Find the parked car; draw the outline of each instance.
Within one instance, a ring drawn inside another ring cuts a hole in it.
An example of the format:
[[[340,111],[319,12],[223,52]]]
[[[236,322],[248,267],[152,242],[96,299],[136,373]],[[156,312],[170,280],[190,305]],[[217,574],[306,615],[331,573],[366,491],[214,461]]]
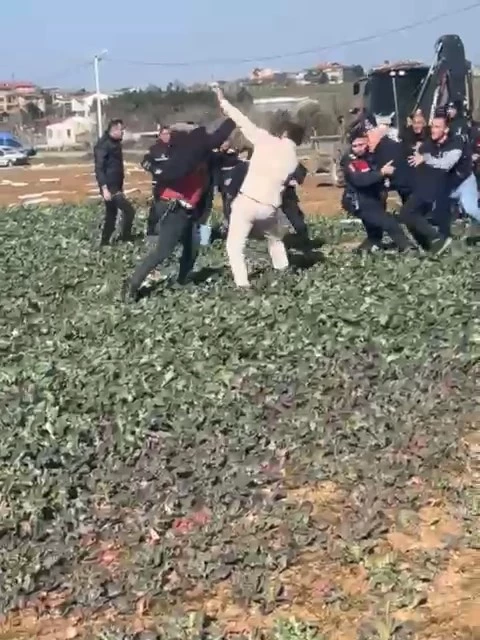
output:
[[[12,134],[8,132],[0,131],[0,148],[9,148],[17,150],[23,150],[28,156],[32,157],[36,155],[36,150],[32,148],[25,148],[21,141],[16,137]]]
[[[28,165],[30,161],[28,153],[23,149],[15,149],[7,147],[0,147],[0,167],[10,167],[15,166]]]

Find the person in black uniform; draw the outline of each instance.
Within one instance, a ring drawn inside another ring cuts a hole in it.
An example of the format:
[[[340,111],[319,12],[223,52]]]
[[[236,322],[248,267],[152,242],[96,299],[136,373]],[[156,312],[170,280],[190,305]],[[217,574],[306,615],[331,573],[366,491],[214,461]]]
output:
[[[128,241],[132,239],[132,231],[135,214],[135,210],[133,206],[123,193],[124,179],[125,175],[124,170],[122,143],[124,132],[124,125],[122,119],[115,119],[110,121],[105,132],[94,147],[94,155],[95,175],[105,206],[105,214],[101,237],[100,245],[105,246],[109,245],[115,229],[118,210],[122,210],[122,217],[120,241]]]
[[[450,239],[438,232],[434,226],[430,224],[427,217],[434,207],[449,207],[448,197],[444,196],[447,184],[444,171],[436,171],[432,168],[427,170],[427,177],[423,176],[416,169],[416,162],[408,160],[403,143],[394,141],[386,135],[385,128],[373,126],[371,122],[367,120],[366,125],[369,148],[374,164],[381,167],[388,163],[392,165],[394,170],[388,181],[389,190],[397,191],[402,201],[402,207],[400,211],[399,220],[405,224],[416,241],[424,249],[440,254],[450,243]],[[437,211],[437,218],[447,220],[447,214],[438,215]]]
[[[300,203],[296,187],[303,184],[308,173],[306,167],[301,163],[299,163],[294,173],[290,175],[285,184],[285,188],[282,197],[282,210],[286,216],[300,240],[304,249],[308,251],[312,249],[312,245],[307,225],[305,221],[305,215],[300,207]]]
[[[446,115],[450,133],[451,136],[460,136],[465,141],[469,140],[470,134],[468,120],[464,112],[464,107],[461,101],[451,101],[446,108]],[[444,115],[439,109],[438,115]]]
[[[226,141],[219,149],[214,151],[213,156],[212,168],[214,173],[214,185],[221,197],[224,220],[224,224],[228,225],[230,216],[231,200],[228,196],[228,186],[235,168],[241,161],[239,157],[239,152],[231,145],[230,141]]]
[[[412,124],[408,126],[402,138],[402,141],[404,145],[406,154],[408,156],[419,150],[421,144],[429,138],[430,134],[430,129],[422,112],[419,110],[411,116]]]
[[[387,233],[401,252],[411,248],[407,237],[394,216],[386,212],[384,195],[386,178],[393,175],[395,169],[390,161],[381,166],[379,170],[375,169],[368,151],[368,144],[366,133],[357,128],[351,135],[351,150],[341,159],[341,164],[345,178],[345,187],[342,199],[342,205],[348,213],[361,219],[367,234],[367,239],[357,248],[362,252],[370,252],[380,247],[383,233]]]
[[[144,169],[152,174],[152,202],[147,221],[147,236],[155,236],[158,223],[165,208],[160,201],[158,196],[159,192],[155,171],[161,168],[162,164],[169,159],[172,141],[172,133],[169,127],[165,126],[160,129],[157,139],[142,159],[141,165]]]

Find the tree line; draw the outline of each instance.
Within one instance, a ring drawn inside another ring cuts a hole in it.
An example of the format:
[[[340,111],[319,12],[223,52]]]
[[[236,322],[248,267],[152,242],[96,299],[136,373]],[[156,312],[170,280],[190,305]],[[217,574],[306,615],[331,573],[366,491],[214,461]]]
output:
[[[152,130],[159,125],[169,125],[179,121],[207,123],[218,117],[218,107],[213,93],[208,89],[193,91],[177,86],[164,88],[150,87],[145,90],[126,92],[112,98],[105,105],[104,109],[106,118],[122,118],[128,128],[134,131]],[[311,102],[296,113],[294,119],[304,126],[308,135],[327,135],[336,133],[338,125],[337,121],[338,113],[332,107],[326,108],[319,103]],[[229,91],[227,86],[226,94],[229,99],[251,117],[257,124],[271,128],[277,128],[282,121],[293,116],[288,111],[278,110],[267,113],[256,112],[252,95],[245,87],[235,88]]]

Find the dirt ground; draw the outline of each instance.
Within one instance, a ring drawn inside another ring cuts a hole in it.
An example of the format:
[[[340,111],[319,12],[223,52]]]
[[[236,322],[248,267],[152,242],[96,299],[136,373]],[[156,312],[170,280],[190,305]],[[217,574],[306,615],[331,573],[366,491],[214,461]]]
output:
[[[90,164],[66,164],[54,166],[45,166],[39,165],[22,168],[0,169],[0,207],[8,205],[78,203],[88,201],[94,202],[99,200],[98,190]],[[299,191],[303,209],[308,214],[334,215],[340,211],[340,190],[322,183],[322,176],[309,176],[305,184]],[[139,199],[149,197],[151,190],[151,182],[148,174],[135,164],[127,163],[127,178],[124,192],[132,198]]]

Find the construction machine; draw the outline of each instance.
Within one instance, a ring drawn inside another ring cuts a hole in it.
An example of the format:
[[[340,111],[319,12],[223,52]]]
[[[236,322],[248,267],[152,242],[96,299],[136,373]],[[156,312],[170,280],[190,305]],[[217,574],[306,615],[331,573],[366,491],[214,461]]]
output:
[[[340,141],[334,153],[331,166],[331,178],[334,185],[343,187],[343,178],[340,167],[340,158],[348,149],[347,140],[352,129],[366,113],[378,123],[388,126],[390,137],[401,139],[408,124],[408,119],[416,110],[421,110],[429,123],[437,109],[451,102],[455,102],[463,106],[463,115],[471,115],[474,105],[471,64],[466,58],[464,45],[459,35],[443,35],[436,41],[434,60],[430,66],[415,62],[386,63],[371,70],[366,76],[353,84],[353,106],[349,113],[349,118],[340,131]]]

